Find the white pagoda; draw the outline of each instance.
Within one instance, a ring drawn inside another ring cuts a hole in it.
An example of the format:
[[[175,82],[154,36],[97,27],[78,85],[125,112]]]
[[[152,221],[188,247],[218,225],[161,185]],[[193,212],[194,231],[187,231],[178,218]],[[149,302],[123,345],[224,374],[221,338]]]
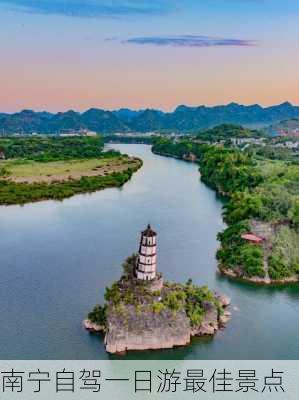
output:
[[[151,229],[150,223],[145,231],[141,231],[141,236],[138,256],[135,274],[136,274],[137,279],[145,281],[151,281],[155,279],[157,274],[157,266],[156,243],[156,237],[157,235],[155,231]]]

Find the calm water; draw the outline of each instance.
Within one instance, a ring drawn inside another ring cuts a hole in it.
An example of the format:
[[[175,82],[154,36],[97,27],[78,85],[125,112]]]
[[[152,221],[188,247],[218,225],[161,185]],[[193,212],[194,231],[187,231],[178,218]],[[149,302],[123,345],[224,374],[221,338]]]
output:
[[[217,248],[216,234],[224,227],[221,217],[222,204],[213,191],[200,182],[196,165],[177,160],[153,155],[147,145],[115,145],[123,152],[139,156],[144,160],[144,165],[122,189],[110,189],[89,195],[82,195],[60,202],[49,201],[23,206],[0,207],[0,262],[1,266],[0,285],[0,311],[1,319],[0,342],[0,359],[101,359],[109,357],[105,352],[102,341],[99,337],[87,333],[81,326],[81,322],[94,304],[101,302],[105,287],[119,277],[121,261],[136,250],[140,231],[150,221],[159,234],[159,268],[168,279],[185,281],[190,277],[199,285],[207,285],[230,296],[233,304],[233,317],[231,323],[213,339],[195,339],[190,347],[158,352],[130,353],[127,358],[252,359],[299,359],[299,287],[266,288],[229,281],[216,275],[215,252]]]

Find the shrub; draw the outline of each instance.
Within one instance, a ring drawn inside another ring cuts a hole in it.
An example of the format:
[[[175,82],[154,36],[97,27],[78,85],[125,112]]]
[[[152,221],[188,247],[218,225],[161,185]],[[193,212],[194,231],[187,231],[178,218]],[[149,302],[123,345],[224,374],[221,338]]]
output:
[[[92,322],[97,324],[101,326],[104,326],[106,323],[106,306],[104,306],[96,305],[92,311],[88,314],[88,319]]]
[[[177,311],[181,309],[183,307],[186,296],[186,295],[183,291],[179,290],[177,291],[172,291],[169,293],[167,295],[163,302],[165,306],[172,310],[173,311]]]
[[[135,303],[135,299],[133,291],[132,291],[128,289],[128,291],[127,289],[123,298],[124,303],[127,304],[133,304]]]
[[[165,305],[161,302],[153,302],[151,308],[152,306],[152,311],[157,314],[161,313],[165,308]]]
[[[277,280],[286,278],[291,277],[292,273],[291,269],[286,266],[281,258],[277,256],[271,256],[269,259],[269,274],[271,278]]]
[[[10,174],[9,170],[8,169],[4,167],[0,167],[0,178],[3,177],[3,178],[9,176]]]
[[[244,268],[246,275],[250,277],[256,276],[263,277],[265,276],[265,272],[263,266],[263,251],[262,247],[256,245],[250,244],[246,244],[241,247],[240,260],[241,264]]]
[[[133,254],[132,256],[128,257],[122,265],[122,266],[124,277],[129,278],[133,276],[136,265],[137,259],[137,254]]]
[[[113,303],[115,305],[119,304],[121,299],[121,295],[120,290],[117,283],[114,283],[111,287],[111,288],[106,287],[106,291],[104,296],[106,301],[109,302]]]
[[[188,318],[189,316],[190,322],[192,327],[198,327],[201,323],[203,318],[204,312],[202,308],[198,305],[192,305],[188,304],[186,307],[186,311]]]

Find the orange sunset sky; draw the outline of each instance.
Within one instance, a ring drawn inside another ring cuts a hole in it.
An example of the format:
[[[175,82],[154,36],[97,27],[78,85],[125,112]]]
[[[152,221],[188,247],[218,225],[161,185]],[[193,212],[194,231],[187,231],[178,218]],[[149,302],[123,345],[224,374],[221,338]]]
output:
[[[233,101],[245,104],[258,103],[262,105],[270,105],[288,101],[299,105],[299,2],[292,0],[210,0],[202,1],[188,0],[183,2],[163,0],[144,1],[48,0],[0,0],[0,41],[1,45],[0,112],[14,112],[26,108],[37,110],[62,111],[72,109],[80,111],[92,107],[114,109],[122,107],[137,108],[159,108],[170,111],[179,104],[200,105],[226,104]]]

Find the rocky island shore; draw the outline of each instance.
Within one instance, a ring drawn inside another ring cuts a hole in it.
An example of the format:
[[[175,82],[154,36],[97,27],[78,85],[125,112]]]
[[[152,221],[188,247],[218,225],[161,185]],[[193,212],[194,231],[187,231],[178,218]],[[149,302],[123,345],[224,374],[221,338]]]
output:
[[[111,287],[106,289],[104,306],[97,305],[88,315],[88,319],[84,320],[84,327],[91,332],[102,332],[106,335],[104,340],[107,352],[120,354],[133,350],[146,350],[167,349],[179,346],[184,346],[189,344],[193,336],[215,335],[217,331],[225,326],[230,318],[229,306],[230,300],[225,296],[214,293],[205,286],[201,287],[194,285],[191,280],[184,284],[164,281],[162,275],[157,273],[150,279],[141,279],[138,274],[139,262],[143,250],[141,243],[139,255],[133,255],[126,260],[123,265],[123,274],[119,281],[115,282]]]

